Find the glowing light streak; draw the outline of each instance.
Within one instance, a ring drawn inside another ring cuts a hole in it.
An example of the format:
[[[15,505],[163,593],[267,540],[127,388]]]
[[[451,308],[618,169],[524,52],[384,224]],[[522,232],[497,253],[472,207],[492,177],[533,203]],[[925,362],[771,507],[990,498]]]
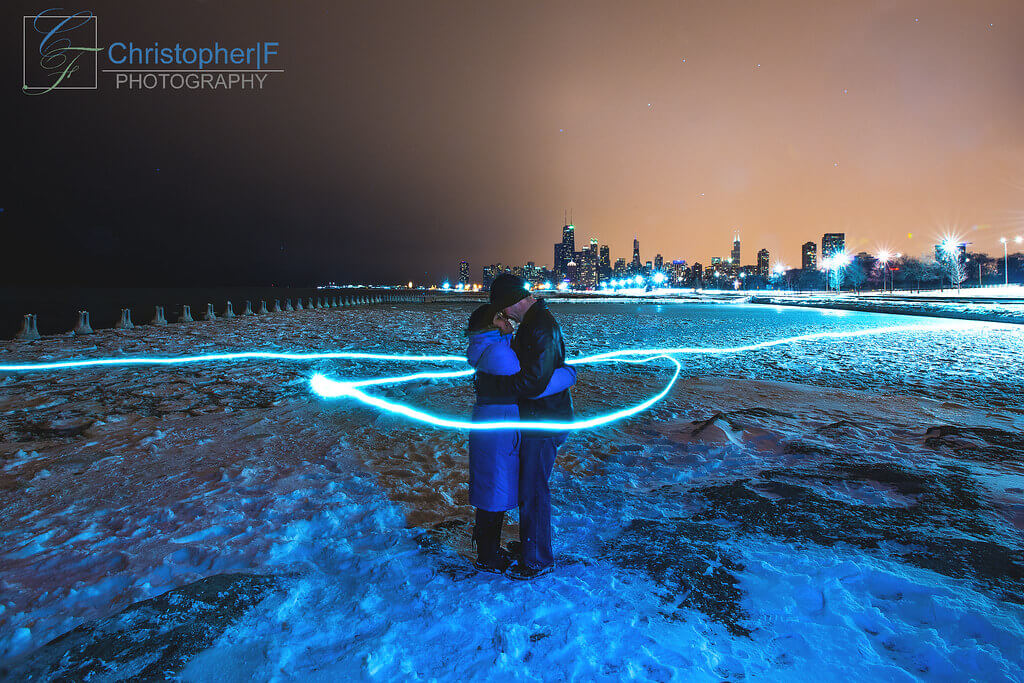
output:
[[[365,393],[359,387],[374,384],[395,384],[416,379],[412,376],[361,381],[341,381],[328,378],[318,372],[310,381],[313,392],[322,398],[353,398],[364,404],[434,426],[466,430],[537,429],[552,431],[567,431],[593,428],[629,417],[645,410],[662,399],[675,383],[682,367],[674,355],[712,354],[719,355],[754,351],[786,344],[902,332],[959,328],[968,327],[968,323],[944,323],[894,326],[848,331],[813,333],[746,345],[729,347],[691,347],[621,350],[566,360],[570,366],[606,362],[642,363],[661,358],[668,359],[677,366],[671,380],[659,393],[632,407],[591,418],[568,422],[546,421],[518,421],[474,422],[441,416],[400,403]],[[442,378],[446,373],[421,373],[428,378]],[[456,376],[473,374],[473,369],[450,374]]]
[[[343,360],[363,360],[409,362],[432,362],[436,363],[465,362],[465,357],[448,355],[422,356],[357,352],[322,352],[300,353],[265,352],[252,351],[208,354],[190,356],[168,357],[120,357],[21,364],[0,364],[0,372],[16,372],[39,371],[106,366],[133,365],[173,365],[208,362],[244,360],[276,360],[301,361],[338,359]]]
[[[577,365],[610,362],[643,363],[665,358],[675,365],[673,376],[662,390],[636,405],[606,414],[568,422],[546,421],[510,421],[475,423],[437,415],[396,402],[367,394],[362,388],[424,380],[447,379],[470,376],[476,371],[471,368],[461,370],[420,372],[399,376],[337,381],[318,373],[311,378],[310,385],[315,394],[323,398],[350,397],[370,406],[432,425],[466,430],[533,429],[564,431],[592,428],[620,420],[646,410],[667,395],[681,372],[681,365],[675,356],[700,354],[721,355],[755,351],[788,344],[906,332],[966,328],[972,323],[946,323],[903,325],[844,331],[826,331],[730,347],[686,347],[620,350],[567,360],[568,365]],[[127,357],[0,365],[1,372],[23,372],[111,366],[148,366],[181,365],[202,362],[253,360],[313,361],[318,360],[353,360],[446,363],[454,362],[465,363],[465,357],[450,355],[414,355],[341,351],[296,353],[250,351],[175,357]]]
[[[720,355],[753,351],[781,345],[826,339],[839,339],[890,333],[959,328],[968,327],[969,323],[946,323],[891,326],[848,331],[820,332],[732,347],[689,347],[623,350],[603,353],[580,359],[568,360],[568,364],[614,359],[630,356],[650,356],[704,354]]]
[[[322,397],[350,397],[387,412],[401,415],[416,421],[440,427],[464,430],[499,430],[506,429],[560,431],[569,431],[593,428],[621,420],[644,411],[662,399],[671,389],[678,378],[682,367],[678,360],[670,356],[662,355],[633,360],[615,359],[615,362],[643,363],[662,358],[669,360],[676,366],[671,378],[661,391],[642,402],[630,407],[595,417],[567,422],[549,421],[509,421],[475,422],[436,415],[401,403],[366,394],[351,383],[333,380],[318,373],[311,378],[311,387],[316,394]],[[588,363],[591,359],[576,359],[574,364]]]

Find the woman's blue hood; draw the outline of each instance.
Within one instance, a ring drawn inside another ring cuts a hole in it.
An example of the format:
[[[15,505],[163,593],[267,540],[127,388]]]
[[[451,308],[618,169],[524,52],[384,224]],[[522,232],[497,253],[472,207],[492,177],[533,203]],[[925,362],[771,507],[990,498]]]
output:
[[[513,374],[518,371],[518,361],[511,347],[511,341],[512,335],[503,335],[496,329],[470,335],[467,351],[467,359],[470,364],[479,370],[493,374]]]

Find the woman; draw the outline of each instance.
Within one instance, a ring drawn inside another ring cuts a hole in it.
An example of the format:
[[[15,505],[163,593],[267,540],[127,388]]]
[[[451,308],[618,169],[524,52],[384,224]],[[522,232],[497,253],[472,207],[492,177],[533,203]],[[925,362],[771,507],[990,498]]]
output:
[[[505,511],[516,507],[518,496],[520,434],[518,430],[504,430],[472,430],[469,437],[470,479],[470,503],[476,507],[473,539],[477,548],[477,559],[473,566],[482,571],[502,573],[511,559],[499,548]],[[520,371],[519,361],[511,346],[513,328],[510,321],[491,305],[482,305],[471,314],[467,328],[468,341],[467,360],[478,371],[499,375],[513,375]],[[501,403],[478,396],[473,415],[473,422],[518,421],[520,412],[515,402]],[[576,372],[570,366],[556,369],[544,392],[537,398],[561,392],[575,384]]]

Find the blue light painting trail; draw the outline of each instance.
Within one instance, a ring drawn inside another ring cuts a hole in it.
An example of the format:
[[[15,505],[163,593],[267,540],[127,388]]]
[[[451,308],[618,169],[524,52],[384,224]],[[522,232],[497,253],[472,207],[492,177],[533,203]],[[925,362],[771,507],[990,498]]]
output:
[[[397,402],[370,395],[361,390],[366,387],[398,384],[416,381],[473,376],[475,369],[415,373],[401,376],[342,380],[331,379],[317,372],[310,380],[311,390],[321,398],[353,398],[364,404],[423,423],[435,426],[464,430],[531,429],[562,431],[587,429],[615,422],[648,409],[667,395],[681,373],[681,365],[676,356],[706,354],[718,355],[754,351],[790,344],[902,332],[924,331],[967,327],[970,323],[944,323],[890,326],[849,331],[821,332],[731,347],[690,347],[620,350],[567,360],[567,364],[576,365],[606,362],[644,363],[660,359],[667,360],[675,365],[673,376],[660,391],[633,406],[602,415],[568,422],[546,421],[528,421],[474,422],[440,416]],[[0,364],[0,372],[50,371],[111,366],[164,366],[223,361],[259,360],[311,361],[316,360],[356,360],[439,363],[466,362],[464,356],[444,355],[415,355],[333,351],[327,352],[292,353],[251,351],[172,357],[122,357],[23,364]]]
[[[681,366],[675,355],[713,354],[718,355],[754,351],[787,344],[865,336],[897,332],[919,331],[965,327],[964,323],[893,326],[850,331],[812,333],[746,345],[729,347],[689,347],[621,350],[568,360],[566,364],[577,365],[602,362],[618,362],[641,363],[661,358],[668,360],[675,364],[675,373],[661,391],[635,406],[595,417],[568,422],[546,421],[518,421],[474,422],[440,416],[397,402],[370,395],[359,388],[364,386],[402,383],[419,379],[435,379],[471,375],[473,370],[450,373],[423,373],[411,376],[351,381],[334,380],[318,373],[311,378],[310,383],[313,392],[322,398],[353,398],[366,405],[433,426],[464,430],[539,429],[550,431],[569,431],[593,428],[621,420],[648,409],[663,398],[671,390],[681,371]]]
[[[59,361],[42,363],[0,365],[0,372],[21,372],[84,368],[102,366],[143,365],[176,365],[206,362],[245,360],[277,360],[300,361],[337,359],[348,360],[365,360],[411,362],[465,362],[465,357],[446,355],[420,355],[384,354],[357,352],[322,352],[300,353],[266,352],[251,351],[253,352],[236,352],[174,357],[117,357],[98,359]]]
[[[547,421],[509,421],[475,422],[442,417],[396,402],[369,395],[357,388],[358,383],[333,380],[318,373],[311,378],[310,383],[314,393],[323,398],[351,397],[376,408],[434,426],[465,430],[538,429],[549,431],[564,431],[588,429],[611,423],[631,416],[650,408],[667,394],[678,378],[682,367],[678,360],[669,355],[656,355],[633,360],[623,358],[607,359],[584,358],[572,360],[571,364],[581,364],[589,362],[613,362],[644,363],[659,359],[667,359],[675,365],[675,370],[670,380],[661,391],[636,405],[610,413],[590,418],[567,422]],[[474,374],[473,369],[458,374]],[[429,375],[443,375],[446,373],[423,373]],[[385,379],[377,384],[390,383]]]

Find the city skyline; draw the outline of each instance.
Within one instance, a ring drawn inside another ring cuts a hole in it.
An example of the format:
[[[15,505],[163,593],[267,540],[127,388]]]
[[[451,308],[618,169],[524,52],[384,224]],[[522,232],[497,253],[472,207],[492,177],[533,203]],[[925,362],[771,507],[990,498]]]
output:
[[[926,260],[934,254],[941,254],[944,244],[955,243],[961,252],[981,253],[1000,261],[1004,245],[1013,244],[1019,248],[1014,254],[1020,253],[1023,230],[1017,233],[1010,231],[1011,237],[997,241],[998,249],[991,252],[974,248],[974,243],[955,233],[947,233],[937,238],[919,254],[897,252],[887,246],[854,250],[848,246],[849,235],[842,232],[823,232],[820,238],[802,243],[796,247],[798,257],[792,262],[783,259],[766,247],[748,245],[745,251],[739,231],[733,231],[728,250],[729,256],[716,255],[701,259],[678,258],[680,254],[666,254],[653,250],[650,258],[644,258],[639,236],[632,237],[632,252],[627,256],[618,256],[597,237],[586,238],[600,265],[615,272],[624,269],[635,274],[645,267],[652,272],[666,272],[658,262],[659,257],[664,264],[708,267],[722,265],[768,272],[780,268],[787,270],[828,270],[822,264],[840,252],[852,256],[863,254],[887,258],[907,256]],[[465,282],[461,275],[464,265],[470,265],[470,283],[487,283],[486,269],[501,266],[508,268],[534,269],[553,273],[564,272],[559,263],[559,246],[575,247],[578,237],[576,224],[567,223],[561,227],[562,240],[554,244],[554,258],[550,264],[540,259],[530,259],[521,263],[492,260],[485,263],[472,265],[463,259],[458,265],[459,278],[449,277],[445,271],[437,282]],[[754,256],[743,263],[743,254]],[[573,248],[572,253],[578,255],[583,251]],[[764,268],[765,257],[769,259],[768,268]]]

